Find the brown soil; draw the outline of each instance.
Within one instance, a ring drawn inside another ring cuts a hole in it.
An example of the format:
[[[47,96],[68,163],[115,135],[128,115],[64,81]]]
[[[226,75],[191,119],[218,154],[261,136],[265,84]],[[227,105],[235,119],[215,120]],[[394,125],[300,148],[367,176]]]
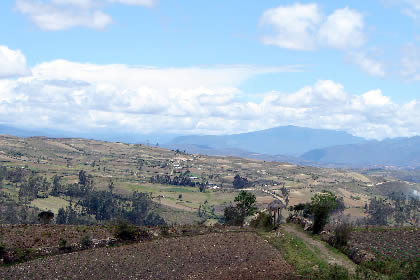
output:
[[[59,245],[60,240],[66,240],[67,244],[80,243],[81,239],[86,235],[88,235],[92,238],[97,239],[105,239],[112,237],[112,233],[109,232],[105,226],[82,226],[60,225],[0,225],[0,243],[3,242],[6,246],[6,248],[29,248],[52,247]]]
[[[350,245],[367,251],[375,255],[377,254],[391,258],[395,258],[399,260],[413,260],[420,257],[420,228],[377,228],[378,229],[373,228],[372,230],[361,230],[353,232],[352,231]]]
[[[191,237],[161,239],[154,241],[112,248],[101,248],[40,259],[12,266],[0,268],[0,279],[6,279],[157,279],[287,279],[294,278],[293,268],[285,262],[279,251],[275,249],[254,233],[240,232],[234,233],[215,233]]]

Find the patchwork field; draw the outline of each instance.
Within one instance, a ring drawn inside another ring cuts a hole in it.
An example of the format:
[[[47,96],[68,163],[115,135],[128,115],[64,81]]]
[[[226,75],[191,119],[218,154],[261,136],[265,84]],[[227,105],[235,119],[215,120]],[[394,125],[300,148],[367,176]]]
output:
[[[332,191],[343,198],[346,206],[345,212],[357,218],[365,217],[363,208],[370,197],[385,195],[384,188],[395,191],[412,189],[420,190],[420,185],[411,184],[395,179],[390,176],[361,174],[353,170],[330,169],[301,166],[278,162],[270,162],[232,157],[213,157],[189,154],[143,145],[105,142],[85,139],[56,139],[41,137],[21,138],[9,136],[0,136],[0,164],[9,167],[16,167],[28,172],[33,172],[50,180],[55,175],[60,176],[63,183],[69,184],[78,182],[79,171],[83,170],[93,177],[95,190],[108,191],[108,186],[112,180],[115,188],[114,192],[123,196],[130,196],[134,191],[151,193],[154,201],[161,205],[164,209],[160,210],[168,223],[183,223],[183,216],[191,223],[203,205],[215,215],[222,216],[224,207],[232,201],[239,191],[231,187],[235,174],[248,179],[251,184],[247,189],[256,195],[259,208],[265,208],[271,201],[282,197],[283,186],[289,191],[289,205],[310,201],[314,193],[324,189]],[[203,193],[197,187],[177,186],[165,184],[151,183],[151,178],[155,176],[168,176],[172,178],[186,173],[197,183],[204,183],[206,187]],[[46,198],[40,197],[30,202],[30,206],[57,213],[59,208],[66,208],[70,203],[70,197],[51,197]],[[5,181],[0,193],[6,194],[17,202],[19,190],[18,185]],[[73,205],[77,204],[77,200],[73,200]]]

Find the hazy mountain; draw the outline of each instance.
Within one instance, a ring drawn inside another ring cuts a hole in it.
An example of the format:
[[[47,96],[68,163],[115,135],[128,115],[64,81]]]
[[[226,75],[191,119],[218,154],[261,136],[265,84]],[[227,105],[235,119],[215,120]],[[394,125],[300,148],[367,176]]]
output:
[[[208,135],[198,136],[197,135],[177,137],[168,144],[174,147],[184,145],[193,145],[205,147],[209,149],[223,150],[238,149],[255,153],[271,155],[279,155],[296,156],[311,150],[323,148],[337,145],[362,143],[366,141],[365,139],[353,136],[343,131],[339,131],[320,129],[315,129],[292,126],[284,126],[260,131],[230,135],[212,136]]]
[[[316,162],[324,165],[328,164],[337,166],[338,165],[354,167],[379,166],[392,166],[414,168],[420,166],[420,136],[415,136],[417,137],[388,139],[381,141],[371,141],[359,144],[347,145],[342,145],[313,150],[303,154],[300,159]]]
[[[4,125],[0,125],[0,135],[10,135],[22,137],[42,136],[56,138],[81,138],[115,142],[136,143],[141,143],[153,145],[170,141],[179,135],[169,134],[141,134],[124,131],[112,131],[111,134],[109,129],[97,129],[86,132],[81,132],[47,129],[34,129],[20,128]]]

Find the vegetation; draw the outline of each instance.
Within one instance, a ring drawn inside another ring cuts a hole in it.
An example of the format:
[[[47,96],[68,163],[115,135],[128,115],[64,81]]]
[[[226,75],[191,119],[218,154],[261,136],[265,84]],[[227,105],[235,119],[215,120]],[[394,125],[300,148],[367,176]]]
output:
[[[265,233],[261,235],[272,245],[280,250],[287,262],[293,264],[298,274],[302,276],[303,279],[346,279],[351,279],[349,273],[345,268],[335,265],[329,265],[327,261],[321,258],[312,250],[306,246],[305,242],[293,234],[286,232],[282,232],[280,237],[273,236],[273,233]]]
[[[248,216],[252,215],[257,211],[256,203],[256,199],[255,195],[249,192],[245,191],[241,191],[235,198],[236,206],[229,206],[224,209],[224,222],[229,225],[239,226],[243,225],[244,219]]]
[[[234,178],[233,185],[234,188],[239,189],[245,188],[249,186],[251,184],[248,180],[247,178],[244,178],[237,174]]]
[[[324,191],[311,198],[310,211],[314,216],[313,233],[319,233],[324,227],[327,224],[330,213],[338,207],[337,198],[334,194],[329,191]]]
[[[270,214],[266,212],[259,212],[257,216],[250,222],[250,226],[260,230],[267,231],[273,230],[274,229],[273,220]]]
[[[350,222],[346,220],[342,220],[341,222],[337,224],[334,230],[335,242],[336,246],[346,246],[349,240],[350,240],[351,234],[353,230],[353,224]]]

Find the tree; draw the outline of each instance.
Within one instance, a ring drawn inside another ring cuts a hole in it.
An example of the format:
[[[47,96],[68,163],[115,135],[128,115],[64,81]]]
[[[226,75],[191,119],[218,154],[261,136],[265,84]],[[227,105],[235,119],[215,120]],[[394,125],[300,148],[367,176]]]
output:
[[[241,189],[247,187],[249,185],[249,181],[245,178],[243,178],[239,175],[234,176],[233,187],[237,189]]]
[[[85,186],[87,182],[87,176],[85,171],[84,170],[80,170],[79,175],[79,184]]]
[[[243,222],[246,217],[254,214],[257,210],[256,203],[256,199],[255,195],[249,192],[245,191],[241,191],[235,199],[236,206],[229,206],[224,209],[224,222],[229,225],[242,226]]]
[[[61,191],[61,176],[54,175],[52,179],[53,183],[53,185],[51,195],[54,196],[59,196],[59,195]]]
[[[314,217],[313,233],[319,233],[324,227],[327,223],[329,216],[332,211],[338,207],[337,198],[332,192],[325,190],[311,198],[310,210]]]
[[[58,211],[58,213],[56,219],[56,223],[59,224],[66,224],[67,219],[66,210],[65,212],[64,208],[60,208]]]
[[[237,197],[235,197],[234,201],[237,202],[236,208],[237,207],[244,212],[245,216],[249,216],[254,214],[255,213],[257,209],[256,204],[256,199],[255,195],[249,192],[245,191],[241,191]]]
[[[224,210],[224,223],[228,225],[235,226],[242,226],[244,222],[245,217],[243,211],[237,207],[231,205],[231,206],[226,207]]]

